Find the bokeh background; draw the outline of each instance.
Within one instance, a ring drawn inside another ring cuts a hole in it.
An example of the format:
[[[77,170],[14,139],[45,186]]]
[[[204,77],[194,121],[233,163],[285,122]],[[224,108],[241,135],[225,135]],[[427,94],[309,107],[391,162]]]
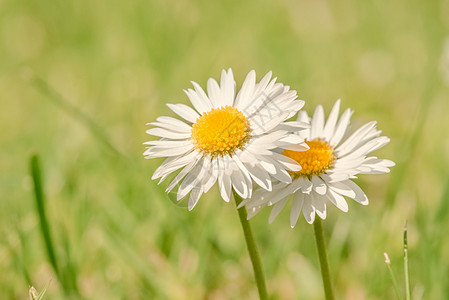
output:
[[[182,90],[191,86],[191,79],[204,86],[208,77],[218,78],[222,69],[232,67],[239,87],[249,69],[256,69],[259,80],[269,69],[283,82],[298,90],[309,112],[322,103],[328,113],[336,99],[343,98],[342,107],[354,109],[353,128],[375,119],[391,143],[374,154],[398,162],[390,174],[365,176],[356,181],[365,189],[370,201],[368,208],[351,201],[349,212],[345,214],[331,206],[325,225],[331,269],[338,299],[391,299],[395,296],[382,253],[388,251],[401,290],[404,284],[402,237],[404,224],[408,220],[410,275],[414,299],[449,299],[449,174],[448,93],[449,71],[449,1],[358,1],[354,0],[332,1],[207,1],[87,0],[69,1],[1,0],[0,9],[0,299],[27,299],[30,284],[41,290],[48,286],[47,299],[257,299],[257,293],[235,206],[220,200],[215,189],[202,199],[192,212],[188,212],[184,203],[174,203],[150,177],[161,160],[143,160],[146,124],[160,115],[175,116],[164,104],[189,102]],[[267,224],[269,209],[251,220],[259,247],[272,299],[323,299],[323,293],[312,228],[302,218],[295,229],[290,229],[288,210],[284,210],[272,225]],[[39,223],[30,171],[30,158],[34,153],[40,156],[48,220],[59,270],[57,275],[49,262]]]

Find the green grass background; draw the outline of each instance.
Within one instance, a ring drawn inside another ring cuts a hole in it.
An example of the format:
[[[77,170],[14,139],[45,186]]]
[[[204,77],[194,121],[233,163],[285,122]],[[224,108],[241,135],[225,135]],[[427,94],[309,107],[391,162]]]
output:
[[[235,206],[220,200],[215,189],[203,197],[192,212],[188,212],[183,203],[176,205],[150,177],[161,160],[143,160],[146,124],[160,115],[174,115],[164,104],[189,102],[182,91],[194,80],[204,86],[208,77],[218,78],[222,69],[232,67],[239,86],[249,70],[256,69],[259,80],[269,69],[283,82],[298,90],[310,113],[318,103],[328,112],[336,99],[343,98],[342,106],[354,109],[353,128],[374,119],[392,142],[374,154],[398,162],[388,176],[362,176],[357,182],[364,188],[370,200],[368,208],[351,201],[349,212],[345,214],[330,206],[328,219],[324,222],[335,289],[339,299],[394,299],[394,292],[383,257],[384,250],[390,254],[393,269],[403,289],[402,228],[408,219],[410,274],[414,299],[449,299],[449,163],[448,111],[449,47],[444,45],[449,29],[449,1],[358,1],[354,0],[332,1],[209,1],[1,0],[0,10],[0,299],[26,299],[30,284],[42,291],[48,284],[47,299],[257,299],[257,293]],[[259,247],[272,299],[322,299],[323,295],[312,227],[301,218],[295,230],[290,229],[288,210],[283,211],[272,225],[267,224],[269,209],[251,220]],[[30,156],[36,153],[40,156],[48,220],[59,270],[58,276],[51,267],[41,233],[29,165]]]

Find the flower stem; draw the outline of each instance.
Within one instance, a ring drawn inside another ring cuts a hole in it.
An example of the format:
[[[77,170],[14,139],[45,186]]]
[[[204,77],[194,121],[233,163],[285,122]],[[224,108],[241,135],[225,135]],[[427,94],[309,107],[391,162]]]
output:
[[[320,218],[316,218],[314,222],[314,230],[319,259],[320,263],[322,277],[325,295],[325,300],[333,300],[334,296],[330,276],[329,266],[328,262],[324,237],[322,223]]]
[[[261,262],[257,248],[247,216],[247,212],[245,207],[241,207],[243,208],[238,209],[239,218],[241,223],[246,243],[249,253],[257,286],[260,300],[268,300],[268,295]],[[242,199],[234,192],[234,198],[237,207],[242,201]]]
[[[395,292],[398,300],[400,300],[402,299],[398,284],[395,276],[391,267],[391,262],[389,257],[387,253],[385,251],[384,255],[385,259],[385,262],[389,271],[390,277],[392,281]]]

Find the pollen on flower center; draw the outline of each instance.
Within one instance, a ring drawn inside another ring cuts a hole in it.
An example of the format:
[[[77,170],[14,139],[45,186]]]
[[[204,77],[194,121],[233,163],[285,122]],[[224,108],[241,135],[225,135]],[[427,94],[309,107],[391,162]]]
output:
[[[233,154],[235,150],[243,147],[249,139],[249,126],[247,118],[236,108],[230,106],[226,106],[217,109],[213,109],[197,119],[196,122],[192,127],[191,134],[192,141],[197,149],[215,156],[216,155]]]
[[[310,149],[306,151],[302,151],[284,150],[282,154],[295,160],[301,165],[302,169],[297,172],[292,172],[292,176],[300,176],[309,177],[313,175],[319,175],[324,173],[328,169],[333,166],[336,159],[333,152],[333,148],[325,141],[320,139],[315,139],[311,141],[305,141],[310,148]]]

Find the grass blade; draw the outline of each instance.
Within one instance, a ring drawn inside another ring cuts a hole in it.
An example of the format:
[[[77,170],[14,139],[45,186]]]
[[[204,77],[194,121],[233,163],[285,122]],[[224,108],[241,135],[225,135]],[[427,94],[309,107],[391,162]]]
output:
[[[409,277],[408,258],[408,250],[407,231],[408,231],[407,226],[407,222],[404,228],[404,233],[403,237],[404,245],[404,262],[405,282],[405,286],[406,300],[410,300],[411,298],[410,284]]]
[[[41,233],[43,237],[48,258],[57,276],[60,276],[59,269],[51,236],[49,226],[48,220],[46,215],[45,206],[45,200],[43,188],[40,168],[39,159],[37,155],[33,155],[30,160],[31,170],[31,174],[33,179],[36,204],[39,220]]]

